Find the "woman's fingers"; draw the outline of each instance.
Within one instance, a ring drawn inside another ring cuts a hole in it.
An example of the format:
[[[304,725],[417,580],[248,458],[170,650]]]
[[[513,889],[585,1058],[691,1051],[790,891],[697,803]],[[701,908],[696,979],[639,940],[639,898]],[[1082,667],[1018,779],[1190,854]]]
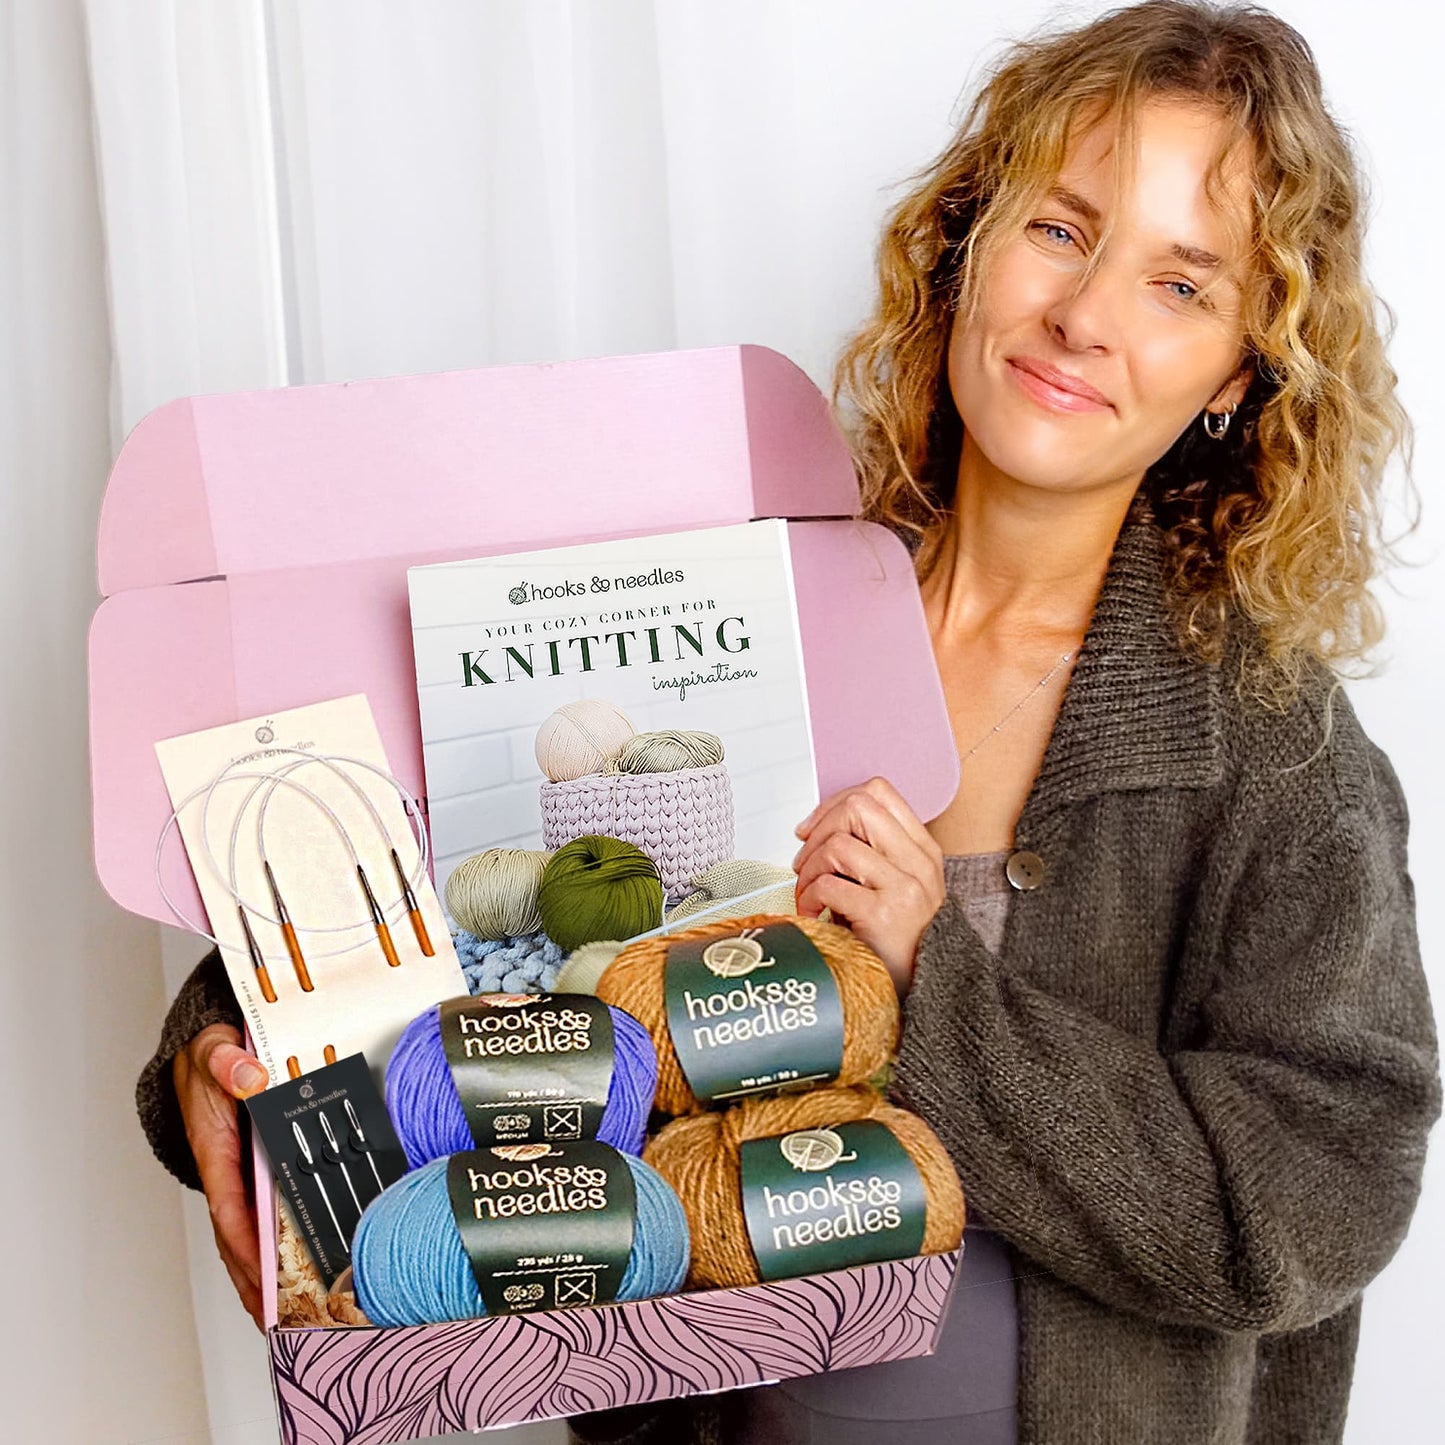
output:
[[[818,832],[801,851],[795,865],[798,877],[796,887],[800,894],[821,874],[832,873],[868,888],[886,888],[910,871],[893,860],[890,851],[861,840],[849,832],[835,831],[827,833]]]
[[[268,1075],[255,1056],[240,1048],[238,1035],[236,1042],[220,1039],[207,1051],[206,1060],[212,1078],[235,1099],[244,1099],[262,1091],[268,1084]],[[228,1033],[235,1034],[235,1029],[228,1029]]]
[[[906,993],[911,981],[920,937],[937,908],[923,902],[926,890],[917,880],[907,879],[900,888],[885,891],[869,888],[833,873],[822,873],[798,893],[796,908],[801,916],[817,917],[823,908],[829,908],[835,920],[848,926],[856,937],[869,946],[886,967],[899,994]]]
[[[798,875],[795,906],[801,915],[817,917],[826,907],[881,957],[901,992],[908,987],[921,934],[944,900],[942,851],[903,798],[886,779],[876,778],[824,800],[797,828],[804,841],[792,863]]]
[[[901,872],[912,875],[942,877],[942,850],[895,791],[893,796],[907,815],[904,819],[869,786],[838,794],[827,809],[810,825],[808,836],[792,862],[802,887],[821,868],[834,868],[841,859],[842,839],[853,837],[891,861]],[[846,867],[836,869],[846,876],[853,876]],[[859,857],[856,849],[848,856]],[[874,780],[891,789],[883,780]]]
[[[913,920],[920,915],[931,917],[944,900],[943,884],[927,868],[916,870],[899,866],[875,848],[845,833],[836,833],[820,843],[801,867],[795,894],[800,903],[811,899],[836,911],[845,897],[850,905],[841,910],[851,921],[861,917],[885,925]],[[830,897],[819,897],[815,885],[827,878],[835,878],[849,888],[829,891]]]
[[[867,841],[873,841],[868,832],[870,825],[876,831],[882,818],[891,818],[902,832],[926,852],[935,852],[941,857],[941,851],[916,813],[891,782],[880,776],[874,776],[858,786],[842,790],[821,801],[796,827],[795,833],[806,841],[824,824],[831,828],[844,828]]]
[[[182,1117],[209,1209],[218,1250],[244,1307],[262,1328],[258,1226],[243,1177],[236,1095],[255,1091],[255,1074],[264,1086],[266,1075],[254,1058],[240,1049],[240,1034],[230,1025],[215,1025],[203,1031],[175,1056],[173,1076]]]

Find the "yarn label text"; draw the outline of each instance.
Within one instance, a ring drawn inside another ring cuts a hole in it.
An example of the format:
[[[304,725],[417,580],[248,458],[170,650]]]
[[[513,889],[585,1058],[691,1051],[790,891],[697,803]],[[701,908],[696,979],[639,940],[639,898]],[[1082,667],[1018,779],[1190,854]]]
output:
[[[669,947],[663,983],[670,1036],[689,1086],[699,1099],[716,1102],[788,1089],[805,1088],[837,1079],[843,1061],[843,1016],[837,984],[830,967],[808,936],[791,923],[780,922],[742,930],[737,936],[674,943]]]
[[[611,1013],[598,999],[585,995],[485,995],[451,1000],[439,1006],[438,1015],[443,1050],[474,1142],[480,1147],[502,1144],[545,1142],[596,1138],[603,1118],[615,1063],[615,1041]]]
[[[772,1280],[911,1257],[923,1247],[927,1197],[916,1165],[893,1133],[878,1121],[864,1120],[793,1132],[787,1136],[744,1141],[740,1153],[744,1215],[761,1279]]]
[[[588,1142],[563,1145],[540,1144],[479,1149],[451,1156],[447,1168],[448,1194],[461,1239],[489,1314],[605,1302],[615,1298],[631,1256],[636,1225],[636,1190],[626,1159],[608,1145]]]

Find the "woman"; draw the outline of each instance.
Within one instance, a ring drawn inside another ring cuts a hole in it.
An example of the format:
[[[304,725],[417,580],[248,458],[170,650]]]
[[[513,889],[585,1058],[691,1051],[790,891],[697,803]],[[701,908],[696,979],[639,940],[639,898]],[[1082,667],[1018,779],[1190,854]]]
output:
[[[938,1356],[690,1403],[576,1421],[583,1437],[803,1441],[1273,1442],[1340,1439],[1364,1286],[1400,1244],[1419,1188],[1426,1134],[1440,1107],[1435,1036],[1415,939],[1402,798],[1389,764],[1362,734],[1331,670],[1360,656],[1380,631],[1365,585],[1376,566],[1379,477],[1405,426],[1360,268],[1358,180],[1301,38],[1269,14],[1156,0],[1006,55],[950,146],[894,213],[883,242],[879,309],[844,357],[839,375],[854,406],[866,512],[910,541],[963,766],[958,797],[926,826],[882,778],[823,801],[799,827],[799,912],[840,916],[884,958],[907,1001],[895,1088],[950,1148],[976,1223]],[[241,1056],[200,971],[141,1090],[155,1139],[184,1119],[223,1240],[236,1236],[229,1102]],[[232,1255],[244,1297],[252,1259]]]
[[[1414,934],[1402,798],[1388,762],[1364,737],[1329,667],[1358,657],[1380,630],[1370,597],[1381,468],[1405,429],[1360,268],[1358,180],[1302,39],[1270,14],[1157,0],[1006,55],[953,142],[893,214],[881,247],[881,300],[839,369],[854,407],[867,513],[910,538],[963,768],[957,798],[926,827],[884,779],[824,800],[800,826],[798,911],[839,915],[885,959],[907,1001],[895,1090],[948,1145],[970,1203],[1007,1247],[974,1230],[937,1356],[788,1383],[694,1409],[723,1440],[755,1442],[1307,1442],[1341,1438],[1363,1287],[1399,1246],[1418,1192],[1426,1134],[1439,1109],[1435,1037]],[[636,1415],[579,1422],[585,1439],[624,1438]]]

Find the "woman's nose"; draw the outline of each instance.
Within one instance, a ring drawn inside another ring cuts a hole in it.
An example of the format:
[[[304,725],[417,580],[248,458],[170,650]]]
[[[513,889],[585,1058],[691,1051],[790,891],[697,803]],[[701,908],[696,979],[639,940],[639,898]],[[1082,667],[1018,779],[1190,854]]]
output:
[[[1125,303],[1120,276],[1102,261],[1092,269],[1061,279],[1059,292],[1046,309],[1045,322],[1054,338],[1062,346],[1071,351],[1110,350],[1116,346]]]

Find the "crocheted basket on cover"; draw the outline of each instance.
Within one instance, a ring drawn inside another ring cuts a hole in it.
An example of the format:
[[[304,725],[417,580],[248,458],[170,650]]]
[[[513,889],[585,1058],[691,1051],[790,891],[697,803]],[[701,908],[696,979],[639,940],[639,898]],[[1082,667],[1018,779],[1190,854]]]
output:
[[[690,892],[690,880],[713,865],[733,857],[735,820],[732,789],[725,763],[705,767],[646,774],[589,774],[571,781],[541,783],[541,810],[544,848],[555,849],[581,836],[608,835],[633,843],[657,863],[669,902]]]

